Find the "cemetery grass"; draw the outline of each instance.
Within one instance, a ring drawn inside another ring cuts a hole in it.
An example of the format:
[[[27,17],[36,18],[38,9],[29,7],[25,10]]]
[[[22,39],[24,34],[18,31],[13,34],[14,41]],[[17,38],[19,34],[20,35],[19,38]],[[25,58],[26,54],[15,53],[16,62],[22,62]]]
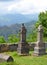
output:
[[[44,55],[39,57],[35,57],[31,54],[33,54],[33,51],[31,51],[29,56],[19,56],[18,57],[17,52],[5,52],[5,54],[10,55],[13,57],[14,61],[15,62],[8,62],[10,63],[6,62],[4,62],[2,63],[1,61],[0,65],[47,65],[47,55]]]

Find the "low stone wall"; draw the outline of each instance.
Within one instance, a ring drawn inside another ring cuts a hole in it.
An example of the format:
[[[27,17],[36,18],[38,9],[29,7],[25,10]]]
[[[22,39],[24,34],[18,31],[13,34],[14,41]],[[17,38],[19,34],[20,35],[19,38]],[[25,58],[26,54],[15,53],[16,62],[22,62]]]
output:
[[[18,44],[11,44],[8,43],[4,44],[0,44],[0,52],[4,52],[11,51],[17,51]],[[30,43],[29,44],[29,48],[30,50],[34,50],[34,47],[36,42],[32,42]],[[45,43],[45,48],[47,48],[47,43]]]
[[[35,42],[31,42],[33,43],[29,43],[29,48],[30,50],[34,50],[35,44]]]
[[[7,44],[0,44],[0,52],[8,51],[8,47],[9,48]]]
[[[0,52],[4,52],[11,51],[16,51],[18,46],[18,44],[0,44]]]
[[[9,45],[8,46],[8,51],[17,51],[18,44],[11,44]]]
[[[17,51],[18,44],[10,44],[6,43],[8,44],[0,44],[0,52],[4,52],[11,51]],[[34,46],[34,44],[29,44],[30,51],[31,50],[33,50]]]

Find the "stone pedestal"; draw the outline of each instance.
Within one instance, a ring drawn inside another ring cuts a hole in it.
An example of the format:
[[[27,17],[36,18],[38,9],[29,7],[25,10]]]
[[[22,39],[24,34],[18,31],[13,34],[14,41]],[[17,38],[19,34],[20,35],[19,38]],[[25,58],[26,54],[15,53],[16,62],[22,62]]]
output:
[[[19,42],[17,50],[19,56],[20,55],[29,55],[29,45],[26,41],[26,29],[23,23],[22,25],[20,35],[20,42]]]
[[[27,43],[22,42],[18,44],[18,48],[17,49],[18,55],[29,55],[29,44]]]
[[[42,25],[39,25],[38,30],[37,40],[36,44],[34,48],[34,54],[33,55],[37,56],[44,55],[46,53],[45,50],[45,43],[43,43],[43,30]]]

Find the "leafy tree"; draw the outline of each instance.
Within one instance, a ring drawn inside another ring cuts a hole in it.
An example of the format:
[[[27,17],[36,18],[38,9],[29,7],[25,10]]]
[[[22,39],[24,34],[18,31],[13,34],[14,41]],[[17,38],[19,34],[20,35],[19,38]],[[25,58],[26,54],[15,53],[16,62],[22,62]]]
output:
[[[35,26],[33,30],[32,31],[32,32],[29,36],[28,40],[30,41],[34,41],[33,42],[37,40],[37,29],[40,24],[42,25],[44,30],[43,31],[44,39],[43,37],[44,41],[47,41],[47,37],[46,39],[47,35],[47,11],[44,12],[40,12],[39,17],[38,15],[38,20],[35,24],[34,26]]]
[[[43,33],[45,38],[47,35],[47,11],[43,12],[42,12],[39,14],[37,23],[35,24],[36,28],[40,25],[38,24],[42,24],[44,31]]]
[[[18,39],[15,34],[13,34],[8,37],[8,42],[13,43],[14,43],[19,41],[19,37]]]
[[[3,36],[0,36],[0,43],[5,43],[6,42]]]

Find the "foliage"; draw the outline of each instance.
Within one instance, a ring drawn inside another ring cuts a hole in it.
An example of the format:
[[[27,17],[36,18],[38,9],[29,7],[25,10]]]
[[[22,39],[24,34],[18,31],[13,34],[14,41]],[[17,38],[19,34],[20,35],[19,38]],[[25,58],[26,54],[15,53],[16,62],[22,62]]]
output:
[[[8,42],[13,43],[20,41],[19,40],[18,36],[17,38],[15,34],[13,34],[8,37]]]
[[[40,25],[38,24],[42,24],[44,31],[43,33],[45,38],[47,35],[47,11],[43,12],[42,12],[39,14],[37,23],[35,24],[36,28]]]
[[[37,30],[34,24],[34,27],[31,33],[28,35],[27,40],[29,42],[36,42],[37,40]]]
[[[3,36],[0,36],[0,43],[5,43],[6,42]]]
[[[36,31],[32,31],[32,33],[28,35],[27,41],[29,42],[33,42],[37,40],[37,32]]]
[[[44,39],[43,37],[44,41],[47,41],[47,37],[46,39],[47,35],[47,11],[45,12],[40,12],[39,16],[38,17],[38,21],[35,23],[34,28],[32,31],[32,32],[29,36],[27,40],[27,41],[32,42],[36,41],[37,39],[37,29],[40,24],[43,26],[43,33]]]

